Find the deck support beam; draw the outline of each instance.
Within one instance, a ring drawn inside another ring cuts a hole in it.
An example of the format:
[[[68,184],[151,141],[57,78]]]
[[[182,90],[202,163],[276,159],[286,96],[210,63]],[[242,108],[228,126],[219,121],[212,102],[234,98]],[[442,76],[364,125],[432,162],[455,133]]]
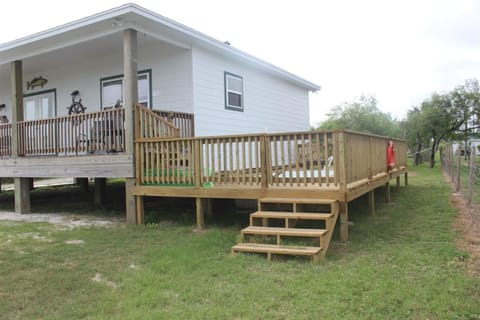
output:
[[[14,178],[14,184],[15,192],[14,190],[15,196],[14,194],[15,202],[15,212],[20,214],[24,214],[31,213],[30,198],[30,184],[31,178]]]
[[[196,198],[196,217],[197,229],[201,230],[204,229],[204,199],[200,198]]]
[[[405,186],[408,186],[408,172],[405,172],[404,177],[404,182]]]
[[[133,195],[133,190],[135,183],[135,179],[128,178],[126,179],[125,180],[125,184],[126,206],[126,222],[129,224],[139,224],[139,221],[137,221],[137,215],[136,208],[137,210],[136,196]]]
[[[137,216],[136,223],[139,224],[143,224],[145,223],[144,214],[144,201],[143,196],[136,196],[136,212]]]
[[[396,189],[399,190],[400,190],[400,176],[397,176],[396,179]]]
[[[369,191],[368,195],[369,205],[369,211],[370,215],[374,216],[375,214],[375,200],[374,193],[375,195],[375,191],[374,189],[370,191]]]
[[[134,139],[135,135],[134,117],[135,105],[138,101],[138,75],[137,77],[138,67],[137,63],[138,59],[137,36],[137,31],[132,29],[126,29],[123,34],[123,67],[124,71],[123,92],[123,96],[125,112],[125,152],[135,157]],[[126,217],[127,223],[138,224],[136,209],[137,209],[136,198],[131,191],[135,185],[135,178],[126,178],[125,186],[126,206]],[[135,158],[133,158],[133,172],[135,172]]]
[[[104,202],[104,201],[106,194],[106,178],[101,178],[97,177],[95,178],[94,197],[94,202],[96,206],[101,206]]]
[[[343,201],[340,205],[340,238],[341,242],[345,243],[349,241],[349,232],[348,227],[349,229],[348,218],[348,203]]]
[[[17,123],[24,120],[23,93],[23,66],[22,61],[13,61],[11,64],[11,84],[12,106],[12,139],[11,146],[13,159],[23,155],[20,152],[20,133],[18,130]],[[15,192],[14,190],[15,204],[15,212],[22,214],[31,212],[30,201],[30,178],[14,178]]]

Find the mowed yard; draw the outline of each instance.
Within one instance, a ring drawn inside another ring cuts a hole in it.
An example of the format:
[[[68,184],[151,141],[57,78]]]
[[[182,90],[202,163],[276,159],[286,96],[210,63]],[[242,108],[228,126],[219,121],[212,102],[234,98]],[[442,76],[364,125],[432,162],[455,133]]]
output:
[[[351,240],[347,245],[339,243],[337,234],[324,261],[317,265],[296,258],[270,262],[261,256],[251,255],[230,256],[230,248],[236,242],[245,219],[234,219],[228,223],[210,220],[205,231],[194,231],[194,211],[189,206],[174,214],[174,207],[161,208],[150,205],[150,221],[158,221],[144,226],[127,226],[120,222],[108,227],[83,227],[79,228],[43,223],[0,221],[0,319],[480,319],[480,276],[470,265],[472,257],[456,245],[462,237],[458,227],[458,213],[451,203],[451,189],[438,169],[419,167],[412,170],[408,187],[392,191],[392,204],[383,203],[383,190],[376,190],[376,216],[368,216],[367,199],[358,199],[350,206]],[[41,203],[40,198],[33,198],[33,209],[39,211],[54,208],[61,204]],[[0,201],[12,200],[7,193]],[[107,215],[116,214],[106,207]],[[56,201],[60,201],[69,197],[61,196]],[[55,191],[49,190],[51,198]]]

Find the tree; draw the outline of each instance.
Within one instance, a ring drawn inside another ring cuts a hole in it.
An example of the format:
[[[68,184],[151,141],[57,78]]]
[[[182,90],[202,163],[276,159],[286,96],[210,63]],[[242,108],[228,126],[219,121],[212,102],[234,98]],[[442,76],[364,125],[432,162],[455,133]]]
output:
[[[422,162],[421,153],[423,145],[428,145],[428,140],[426,141],[424,129],[424,121],[423,114],[420,108],[414,107],[413,109],[408,111],[406,120],[401,123],[401,126],[406,134],[405,136],[407,143],[411,147],[412,151],[416,149],[414,161],[414,165],[418,165]]]
[[[480,125],[478,121],[480,112],[480,93],[479,84],[476,79],[465,80],[464,85],[458,86],[453,90],[447,93],[434,93],[428,98],[421,103],[420,107],[416,107],[408,112],[406,121],[402,125],[407,133],[407,140],[411,149],[417,149],[415,163],[419,164],[419,152],[423,147],[431,147],[430,162],[430,167],[435,166],[435,154],[442,140],[456,140],[460,139],[464,140],[466,145],[468,138],[480,128]]]
[[[478,80],[474,79],[465,80],[465,85],[458,86],[451,92],[452,102],[455,106],[458,112],[459,120],[463,120],[462,126],[458,129],[454,138],[458,140],[463,140],[466,149],[468,147],[468,138],[480,128],[478,120],[478,116],[480,112],[480,92]],[[467,157],[467,153],[465,151],[465,157]]]
[[[377,106],[377,101],[375,97],[362,95],[357,101],[350,102],[346,102],[333,108],[331,112],[327,114],[328,119],[320,124],[317,129],[322,130],[347,129],[351,130],[371,133],[386,136],[399,137],[401,132],[397,121],[392,119],[391,115],[380,111]]]

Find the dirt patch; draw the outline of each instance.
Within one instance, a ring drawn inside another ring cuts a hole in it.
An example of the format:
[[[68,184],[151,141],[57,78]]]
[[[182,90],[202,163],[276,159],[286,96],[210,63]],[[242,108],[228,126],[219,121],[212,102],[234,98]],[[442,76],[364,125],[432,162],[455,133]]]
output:
[[[85,227],[112,227],[120,223],[124,222],[124,220],[117,218],[108,218],[82,215],[68,214],[59,214],[55,213],[49,214],[20,214],[13,212],[0,212],[0,221],[8,221],[31,222],[45,222],[56,225],[72,229],[72,228]]]
[[[467,251],[470,255],[466,262],[469,274],[477,276],[480,276],[480,206],[478,205],[468,208],[466,200],[461,193],[452,193],[451,200],[452,204],[458,209],[459,213],[456,222],[456,227],[460,231],[461,235],[457,241],[458,244],[461,249]]]

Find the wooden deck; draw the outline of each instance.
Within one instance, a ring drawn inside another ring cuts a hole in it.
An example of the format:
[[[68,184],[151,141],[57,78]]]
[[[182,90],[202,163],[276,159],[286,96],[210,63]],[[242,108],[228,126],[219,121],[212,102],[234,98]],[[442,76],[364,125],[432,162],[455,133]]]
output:
[[[394,178],[400,186],[400,176],[404,174],[407,185],[408,170],[406,162],[407,146],[404,140],[393,139],[396,150],[396,162],[393,168],[387,169],[387,146],[388,138],[344,130],[237,135],[204,137],[193,137],[193,116],[179,113],[153,111],[137,104],[134,109],[133,132],[127,130],[125,113],[123,108],[57,118],[0,125],[0,177],[28,178],[33,177],[123,177],[127,179],[126,192],[131,200],[127,201],[128,222],[144,223],[143,196],[196,198],[197,207],[197,228],[203,228],[203,213],[206,200],[218,198],[243,199],[256,199],[261,203],[267,199],[276,199],[279,205],[284,199],[295,205],[300,198],[312,204],[319,202],[334,203],[335,222],[339,216],[342,241],[348,241],[348,202],[368,193],[371,212],[374,213],[374,188],[386,187],[386,201],[390,199],[390,183]],[[286,254],[297,249],[285,249],[278,239],[275,248],[247,244],[237,247],[238,251],[265,252]],[[304,253],[315,255],[314,260],[326,254],[334,224],[325,227],[328,240],[322,234],[320,247],[307,249]],[[297,231],[291,230],[258,229],[253,225],[245,233],[252,231],[259,233],[265,232],[280,238],[292,236]],[[307,216],[300,215],[291,219],[323,220],[323,211]],[[259,210],[258,216],[265,215],[262,219],[284,219],[284,213],[277,213],[278,218]],[[308,230],[298,230],[308,237]],[[323,232],[316,230],[312,234],[318,235]],[[285,228],[290,228],[287,221]]]
[[[326,253],[337,217],[340,217],[341,239],[348,241],[348,202],[368,193],[371,206],[370,212],[374,213],[374,188],[386,187],[386,201],[390,200],[390,182],[393,178],[400,186],[400,176],[404,175],[407,184],[407,146],[404,140],[393,139],[396,150],[396,162],[394,168],[387,169],[387,148],[388,138],[342,130],[337,131],[278,133],[206,137],[170,138],[159,138],[140,136],[135,139],[136,184],[131,190],[137,198],[137,222],[143,223],[143,196],[197,198],[197,228],[203,228],[203,211],[205,199],[223,198],[242,199],[258,199],[259,205],[269,199],[276,199],[277,205],[286,202],[294,204],[300,199],[311,204],[320,202],[331,204],[335,217],[333,225],[328,222],[324,230],[291,230],[288,220],[325,220],[325,215],[321,212],[285,217],[286,212],[273,213],[260,210],[250,218],[262,215],[262,219],[287,219],[285,227],[278,229],[252,225],[241,232],[245,234],[268,235],[278,238],[276,244],[240,244],[232,248],[232,252],[252,252],[267,253],[269,258],[274,254],[310,255],[315,262]],[[316,237],[321,241],[314,248],[286,248],[281,242],[281,237]]]

